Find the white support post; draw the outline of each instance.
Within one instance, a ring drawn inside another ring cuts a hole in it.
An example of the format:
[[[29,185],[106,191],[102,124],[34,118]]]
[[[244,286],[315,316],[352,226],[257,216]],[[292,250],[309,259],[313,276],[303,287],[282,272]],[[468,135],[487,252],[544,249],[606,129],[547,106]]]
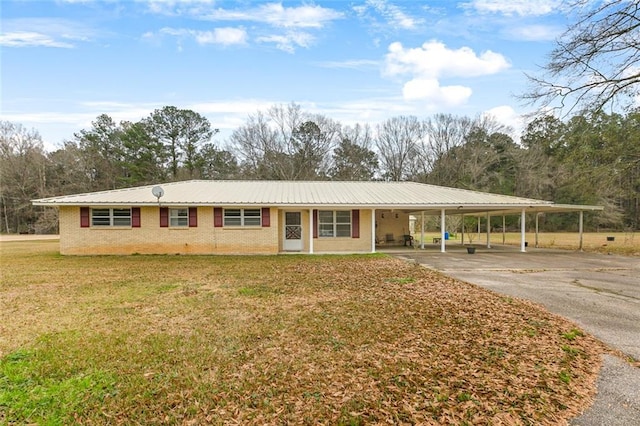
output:
[[[487,217],[487,221],[486,236],[487,242],[486,246],[489,250],[491,248],[490,241],[490,214],[488,211],[486,217]]]
[[[376,218],[375,209],[371,209],[371,253],[375,253],[376,251],[376,246],[375,248],[376,242]]]
[[[421,214],[421,249],[425,250],[424,249],[424,211],[422,211]]]
[[[579,250],[582,251],[583,251],[583,211],[580,211],[579,214]]]
[[[536,213],[535,220],[535,248],[538,248],[539,246],[539,214],[541,213]]]
[[[313,230],[315,225],[313,219],[313,209],[309,209],[309,254],[313,254],[314,250],[314,240],[313,236],[314,234]]]
[[[445,228],[446,224],[445,217],[445,209],[442,209],[441,212],[441,252],[444,253],[445,251]]]
[[[502,245],[505,245],[506,243],[506,220],[504,214],[502,217]]]
[[[478,215],[477,218],[477,232],[478,244],[480,243],[481,225],[481,216]]]
[[[521,212],[521,252],[526,252],[525,242],[526,234],[525,236],[526,230],[526,210],[523,208]]]
[[[464,239],[465,227],[464,218],[464,214],[461,214],[461,224],[462,222],[461,231],[461,245],[464,245]]]

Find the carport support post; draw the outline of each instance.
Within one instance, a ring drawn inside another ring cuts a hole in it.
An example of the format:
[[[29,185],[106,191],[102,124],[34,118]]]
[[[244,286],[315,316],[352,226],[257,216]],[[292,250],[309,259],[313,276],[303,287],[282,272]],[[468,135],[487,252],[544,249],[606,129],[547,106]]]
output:
[[[521,212],[521,252],[526,252],[525,243],[526,222],[526,210],[523,208]]]
[[[315,225],[313,222],[313,209],[309,209],[309,225],[310,223],[309,230],[309,254],[313,254],[313,246],[314,240],[313,238],[314,234],[313,230]]]
[[[444,253],[445,251],[445,228],[446,224],[445,215],[445,209],[442,209],[441,212],[441,252]]]
[[[502,245],[505,245],[506,239],[506,222],[504,214],[502,217]]]
[[[580,211],[579,214],[579,250],[582,251],[583,251],[583,211]]]
[[[462,225],[461,228],[462,232],[461,239],[461,245],[464,245],[464,237],[465,229],[464,214],[461,214],[461,221]]]
[[[535,220],[535,247],[538,248],[539,244],[539,214],[541,213],[536,213]]]
[[[487,224],[486,231],[487,243],[486,247],[489,248],[491,248],[490,241],[490,214],[491,213],[487,212]]]
[[[375,209],[372,209],[371,212],[371,253],[375,253],[376,252],[375,248],[376,240],[376,218]]]
[[[424,249],[424,211],[422,211],[421,214],[421,249]]]

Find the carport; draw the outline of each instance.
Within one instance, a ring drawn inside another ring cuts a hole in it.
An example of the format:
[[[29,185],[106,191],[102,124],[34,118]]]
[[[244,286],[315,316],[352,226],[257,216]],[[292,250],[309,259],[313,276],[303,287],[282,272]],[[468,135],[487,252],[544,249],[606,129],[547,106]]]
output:
[[[421,249],[425,248],[424,235],[425,237],[424,222],[425,216],[439,216],[441,234],[439,240],[441,252],[446,252],[446,216],[461,215],[462,220],[461,244],[464,245],[464,236],[465,232],[464,217],[469,216],[477,218],[479,234],[482,219],[486,218],[486,247],[491,249],[491,229],[489,225],[492,217],[502,217],[502,231],[504,244],[505,220],[507,216],[519,216],[520,228],[520,252],[526,252],[526,220],[527,214],[535,214],[535,247],[538,247],[539,223],[539,215],[545,213],[562,213],[573,212],[577,213],[579,241],[579,249],[582,250],[583,245],[584,211],[603,211],[603,206],[556,204],[548,202],[538,203],[530,205],[514,204],[510,206],[500,205],[481,205],[461,204],[453,208],[449,206],[443,206],[439,208],[432,207],[428,209],[405,212],[412,215],[421,217],[420,244]]]

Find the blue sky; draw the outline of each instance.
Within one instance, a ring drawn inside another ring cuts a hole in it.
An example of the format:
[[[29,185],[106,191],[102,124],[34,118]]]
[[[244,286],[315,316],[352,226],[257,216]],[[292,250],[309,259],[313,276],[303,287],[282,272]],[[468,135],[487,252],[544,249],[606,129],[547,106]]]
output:
[[[377,124],[392,116],[414,115],[421,119],[440,112],[471,116],[487,112],[517,129],[523,127],[520,115],[532,110],[514,96],[527,90],[526,73],[535,73],[553,47],[553,40],[562,33],[568,21],[559,0],[462,0],[388,1],[384,0],[322,1],[110,0],[2,0],[1,7],[1,118],[39,130],[48,149],[53,149],[104,112],[116,120],[137,121],[165,105],[191,109],[205,115],[220,132],[215,141],[222,145],[230,133],[245,122],[247,117],[274,104],[299,103],[305,111],[323,114],[344,124]]]

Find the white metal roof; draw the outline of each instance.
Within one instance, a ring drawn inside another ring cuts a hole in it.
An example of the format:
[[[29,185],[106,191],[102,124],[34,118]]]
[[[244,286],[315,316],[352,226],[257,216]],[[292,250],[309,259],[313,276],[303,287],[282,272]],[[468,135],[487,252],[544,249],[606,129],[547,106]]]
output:
[[[479,211],[498,210],[506,211],[516,208],[524,208],[536,210],[555,210],[552,202],[410,182],[351,181],[230,181],[190,180],[163,184],[54,197],[33,200],[33,205],[55,206],[135,206],[158,205],[158,200],[152,193],[152,187],[159,186],[163,188],[164,194],[159,201],[163,206],[267,206],[311,208],[325,207],[391,208],[411,211],[444,209],[449,210]],[[590,210],[601,209],[596,206],[562,206],[569,210]]]

